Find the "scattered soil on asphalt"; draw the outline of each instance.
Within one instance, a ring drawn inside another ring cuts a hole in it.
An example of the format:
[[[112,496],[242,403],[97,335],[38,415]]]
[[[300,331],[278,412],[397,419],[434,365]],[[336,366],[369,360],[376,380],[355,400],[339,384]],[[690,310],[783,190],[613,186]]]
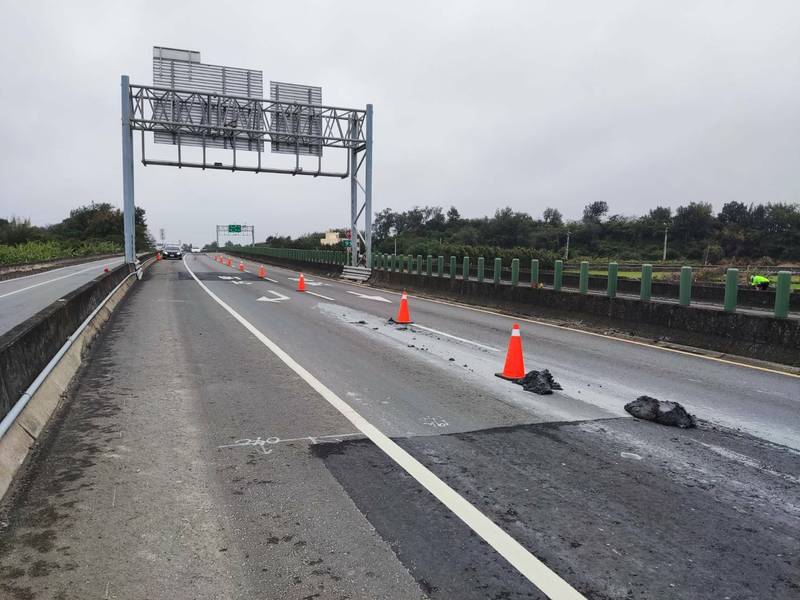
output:
[[[681,404],[675,402],[663,401],[644,395],[625,405],[624,409],[633,416],[639,419],[652,421],[664,425],[677,427],[685,429],[696,427],[696,419],[693,415],[689,414]]]

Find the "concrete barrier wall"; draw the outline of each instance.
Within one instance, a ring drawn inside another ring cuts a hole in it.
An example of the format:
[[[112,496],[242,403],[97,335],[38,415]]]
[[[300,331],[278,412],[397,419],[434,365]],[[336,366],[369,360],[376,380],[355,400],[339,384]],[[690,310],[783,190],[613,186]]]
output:
[[[532,288],[528,285],[514,286],[489,282],[466,281],[447,277],[429,277],[389,271],[373,271],[370,283],[392,288],[420,292],[479,306],[492,307],[519,314],[535,316],[559,316],[573,319],[577,317],[602,326],[612,327],[633,335],[666,339],[670,342],[796,366],[800,366],[800,321],[793,319],[778,319],[767,316],[756,316],[697,307],[684,307],[674,304],[641,301],[627,298],[610,298],[599,295],[584,295],[574,292]]]
[[[4,417],[14,404],[70,336],[98,305],[130,272],[128,265],[121,265],[110,272],[90,281],[60,299],[4,334],[0,338],[0,418]]]
[[[27,403],[0,440],[0,498],[6,494],[18,470],[46,428],[47,424],[84,361],[87,350],[124,297],[137,280],[133,277],[126,277],[128,270],[124,267],[86,285],[100,289],[107,288],[90,308],[90,314],[104,298],[109,297],[104,305],[95,313],[91,320],[73,340],[71,344],[31,396]],[[76,290],[70,299],[73,303],[78,302],[82,306],[73,308],[78,311],[90,297],[85,290]],[[67,315],[57,310],[49,314],[50,319],[66,323],[69,319]],[[55,338],[51,356],[64,345]],[[32,341],[24,336],[17,339],[20,344]],[[27,389],[27,385],[17,380],[16,385]],[[84,317],[79,319],[75,329],[85,321]],[[4,381],[8,372],[3,372]],[[21,353],[28,351],[20,347]],[[149,263],[143,262],[144,269]]]

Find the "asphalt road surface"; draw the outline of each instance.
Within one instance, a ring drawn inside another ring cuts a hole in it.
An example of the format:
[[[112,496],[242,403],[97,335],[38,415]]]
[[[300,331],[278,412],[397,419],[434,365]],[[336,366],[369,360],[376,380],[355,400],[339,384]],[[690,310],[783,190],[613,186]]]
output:
[[[124,259],[120,258],[109,258],[77,264],[55,269],[36,274],[0,281],[0,335],[26,320],[58,299],[101,274],[106,267],[111,269],[121,264]]]
[[[477,598],[720,599],[797,599],[800,567],[800,377],[754,368],[520,319],[527,369],[549,368],[564,390],[539,397],[498,378],[513,319],[495,313],[411,297],[412,327],[387,322],[397,311],[397,293],[313,277],[306,278],[308,293],[295,292],[297,273],[268,266],[267,281],[256,278],[257,265],[248,262],[244,274],[203,256],[189,255],[184,262],[160,262],[149,271],[107,326],[79,383],[4,504],[0,520],[0,590],[10,598],[289,598],[454,598]],[[700,418],[698,429],[682,430],[631,419],[621,407],[641,394],[680,402]]]

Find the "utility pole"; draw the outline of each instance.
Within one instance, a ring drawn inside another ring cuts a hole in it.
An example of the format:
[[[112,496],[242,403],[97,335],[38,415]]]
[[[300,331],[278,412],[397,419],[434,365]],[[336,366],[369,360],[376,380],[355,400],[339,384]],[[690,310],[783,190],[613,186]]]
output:
[[[666,262],[667,257],[667,253],[668,233],[669,225],[665,223],[664,238],[664,244],[663,249],[662,262]]]
[[[566,231],[566,243],[564,261],[567,262],[568,260],[569,255],[570,235],[570,231]]]

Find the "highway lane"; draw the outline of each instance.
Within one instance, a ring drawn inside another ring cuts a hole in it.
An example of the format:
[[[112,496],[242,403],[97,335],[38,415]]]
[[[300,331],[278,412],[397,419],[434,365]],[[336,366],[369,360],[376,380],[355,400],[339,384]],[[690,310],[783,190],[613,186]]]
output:
[[[541,598],[535,586],[500,556],[504,543],[481,541],[472,522],[455,518],[454,507],[433,494],[422,470],[401,468],[383,445],[366,439],[359,417],[394,439],[395,444],[574,588],[592,598],[793,598],[796,590],[800,462],[796,451],[721,426],[710,411],[698,430],[682,431],[627,418],[620,406],[640,392],[681,400],[708,411],[692,394],[711,388],[707,403],[728,419],[749,413],[748,431],[773,428],[791,443],[798,379],[523,321],[527,367],[548,366],[566,389],[549,397],[535,396],[497,378],[512,320],[507,317],[412,298],[412,318],[427,329],[397,327],[385,320],[397,310],[396,294],[312,277],[307,294],[294,292],[296,273],[268,266],[269,281],[236,272],[203,256],[189,256],[185,263],[158,263],[112,321],[77,392],[1,518],[10,525],[0,537],[0,569],[6,590],[32,597],[85,597],[88,590],[106,597],[198,598]],[[765,384],[788,398],[766,399],[755,391]],[[705,382],[681,381],[689,375],[702,376]]]
[[[32,316],[56,300],[101,274],[104,268],[112,269],[124,262],[122,257],[90,261],[17,278],[0,281],[0,335]]]
[[[595,418],[601,410],[608,416],[627,416],[621,406],[642,394],[680,402],[700,417],[727,427],[738,428],[765,439],[800,450],[800,378],[607,337],[431,300],[411,297],[412,319],[420,325],[498,349],[501,353],[485,351],[469,343],[450,343],[455,341],[412,326],[410,332],[386,327],[385,320],[396,313],[398,293],[328,279],[311,277],[324,285],[307,287],[311,291],[335,298],[334,304],[348,307],[338,318],[345,321],[369,321],[360,332],[378,326],[381,338],[387,337],[405,343],[404,355],[420,354],[420,346],[426,348],[425,354],[446,359],[455,358],[454,365],[470,364],[462,375],[494,389],[498,386],[490,376],[502,367],[502,355],[507,345],[511,324],[518,321],[523,324],[523,341],[527,368],[549,368],[565,387],[559,404],[533,397],[510,384],[506,386],[514,400],[553,418]],[[297,272],[269,266],[267,275],[278,283],[263,286],[291,296],[296,284]],[[337,314],[322,298],[312,297],[311,302],[320,303],[321,310],[329,314]],[[235,270],[211,261],[212,267],[228,277]],[[381,296],[392,303],[361,298],[358,294]],[[250,276],[257,272],[258,264],[245,261]],[[572,403],[578,403],[587,413],[574,412]],[[261,303],[253,311],[263,310]]]

